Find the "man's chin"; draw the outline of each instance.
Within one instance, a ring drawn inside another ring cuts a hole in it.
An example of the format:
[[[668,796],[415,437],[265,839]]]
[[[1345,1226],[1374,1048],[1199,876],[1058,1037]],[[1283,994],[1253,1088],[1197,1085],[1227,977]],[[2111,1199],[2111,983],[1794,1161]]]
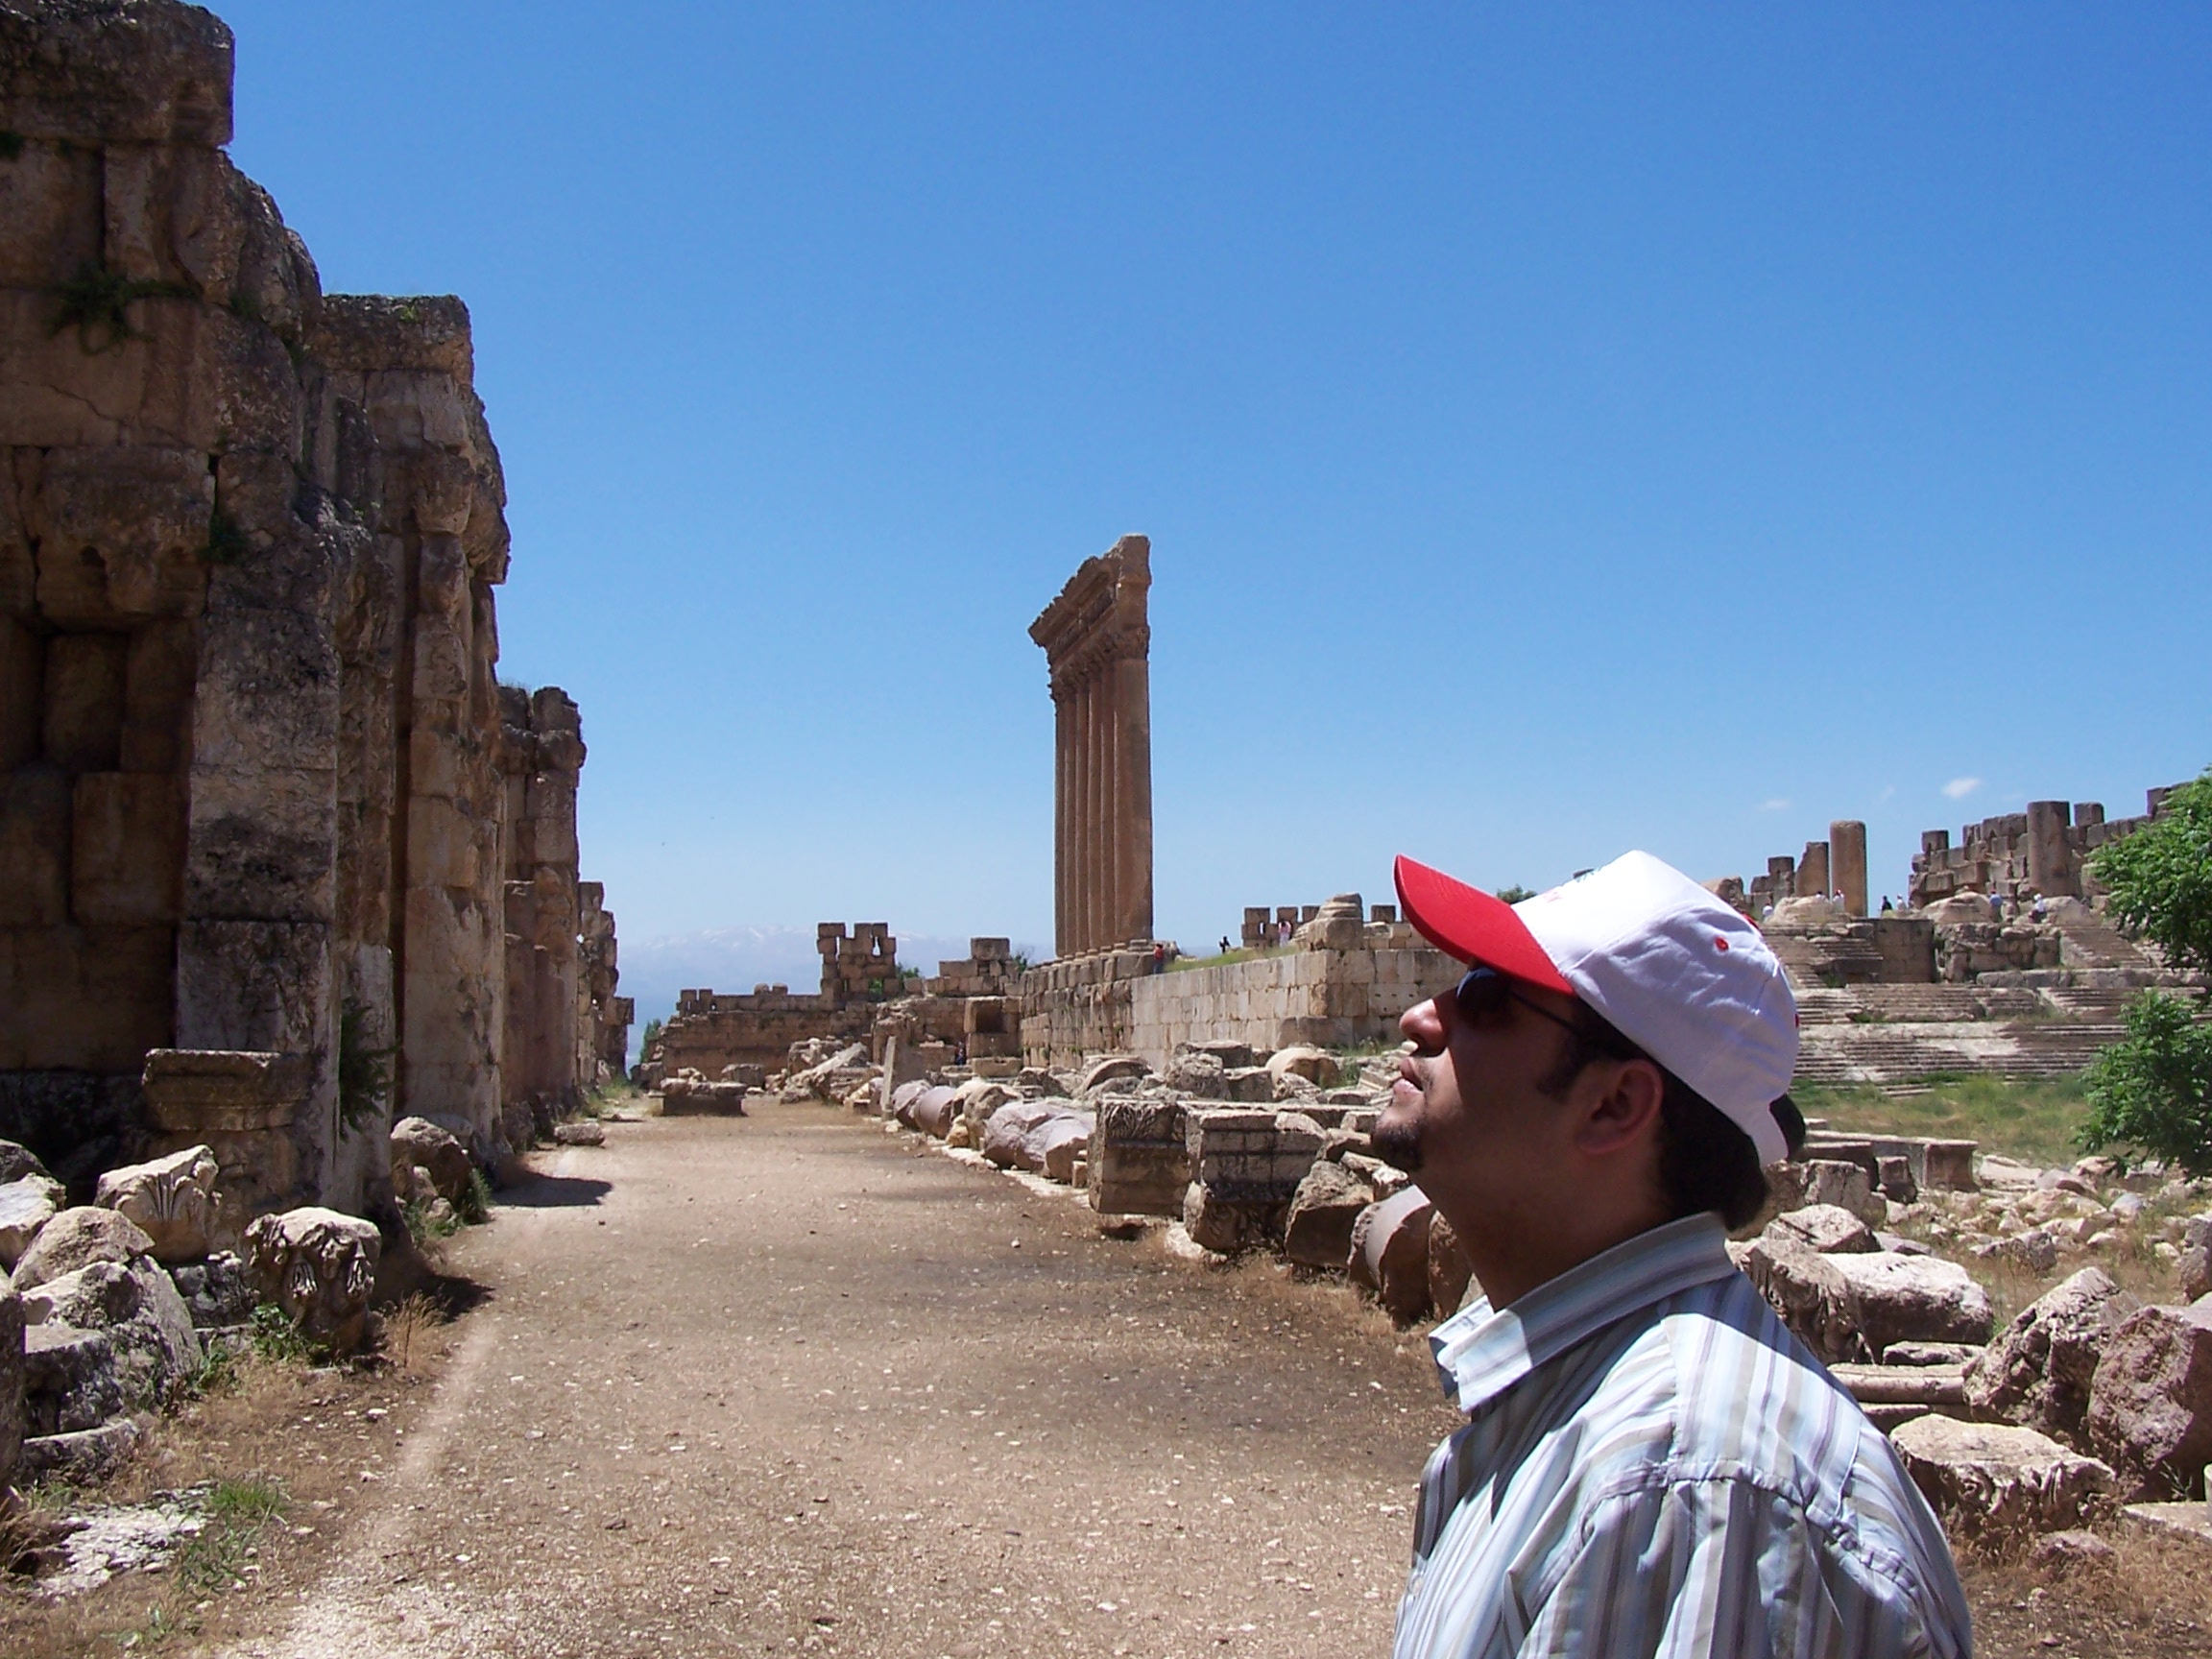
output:
[[[1385,1163],[1408,1174],[1417,1174],[1421,1166],[1420,1127],[1417,1120],[1395,1117],[1386,1111],[1378,1121],[1370,1136],[1373,1152]]]

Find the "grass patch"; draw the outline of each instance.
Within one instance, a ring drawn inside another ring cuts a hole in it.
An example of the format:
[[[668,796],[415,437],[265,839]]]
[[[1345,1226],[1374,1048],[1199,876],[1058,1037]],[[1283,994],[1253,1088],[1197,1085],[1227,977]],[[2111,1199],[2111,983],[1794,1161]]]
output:
[[[1166,965],[1166,972],[1172,974],[1232,965],[1243,962],[1292,953],[1294,947],[1278,945],[1252,949],[1234,949],[1227,952],[1201,957],[1178,956]]]
[[[308,1336],[282,1308],[264,1302],[254,1308],[252,1319],[251,1348],[255,1358],[272,1365],[310,1365],[324,1362],[327,1358],[326,1350]]]
[[[2075,1139],[2089,1114],[2083,1079],[2016,1080],[1988,1075],[1937,1075],[1921,1079],[1912,1093],[1900,1094],[1876,1085],[1806,1085],[1791,1094],[1807,1118],[1825,1118],[1834,1130],[1978,1141],[1983,1151],[2047,1166],[2066,1167],[2083,1155]]]

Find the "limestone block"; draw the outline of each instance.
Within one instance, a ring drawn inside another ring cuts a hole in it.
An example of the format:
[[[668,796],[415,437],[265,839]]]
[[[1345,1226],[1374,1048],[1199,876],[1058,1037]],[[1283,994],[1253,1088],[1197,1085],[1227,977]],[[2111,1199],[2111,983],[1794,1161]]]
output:
[[[56,1317],[23,1324],[25,1470],[36,1438],[94,1431],[128,1409],[113,1343],[106,1332],[83,1330]],[[25,1318],[18,1305],[16,1318]]]
[[[99,925],[172,924],[178,920],[185,849],[182,794],[174,777],[115,772],[89,772],[76,779],[71,825],[71,911],[77,922]]]
[[[1133,1082],[1150,1074],[1150,1069],[1141,1057],[1129,1054],[1104,1056],[1084,1069],[1076,1093],[1087,1099],[1103,1093],[1109,1084]]]
[[[1185,1190],[1182,1215],[1187,1234],[1202,1247],[1221,1254],[1235,1254],[1268,1243],[1280,1237],[1287,1207],[1283,1203],[1268,1204],[1229,1197],[1194,1179]]]
[[[0,777],[37,759],[42,742],[41,708],[44,674],[44,640],[11,616],[0,615]]]
[[[2182,1297],[2192,1302],[2212,1291],[2212,1214],[2192,1216],[2186,1224],[2180,1242],[2180,1255],[2176,1264]]]
[[[333,764],[333,748],[339,722],[339,663],[327,626],[317,616],[297,612],[252,608],[211,614],[205,619],[194,714],[193,761],[195,770],[231,772],[244,776],[326,772]]]
[[[1892,1431],[1890,1438],[1905,1468],[1954,1535],[1988,1545],[2081,1526],[2105,1517],[2114,1506],[2115,1476],[2105,1464],[2076,1454],[2030,1428],[1964,1422],[1932,1413],[1914,1418]]]
[[[1473,1262],[1455,1229],[1439,1211],[1431,1216],[1428,1244],[1429,1299],[1431,1308],[1439,1319],[1457,1311],[1466,1300],[1473,1278]]]
[[[187,434],[213,442],[213,422],[194,407],[189,385],[198,329],[164,327],[159,335],[88,355],[75,329],[49,332],[54,301],[44,290],[0,288],[0,445],[117,445],[137,439],[177,442]],[[145,300],[128,308],[135,325],[144,329],[158,312],[166,325],[186,302]]]
[[[187,921],[178,932],[176,981],[177,1029],[183,1041],[175,1046],[307,1054],[328,1053],[333,1003],[332,930],[325,924],[199,919]]]
[[[1870,1226],[1887,1223],[1887,1204],[1874,1190],[1868,1171],[1857,1163],[1832,1159],[1812,1159],[1776,1165],[1769,1171],[1769,1181],[1780,1208],[1785,1212],[1824,1204],[1843,1209]]]
[[[418,1167],[425,1171],[435,1194],[458,1205],[469,1188],[471,1166],[467,1149],[454,1135],[420,1117],[410,1116],[396,1121],[389,1135],[391,1177],[396,1190],[402,1186],[409,1171]]]
[[[148,445],[128,447],[65,446],[49,449],[42,460],[33,519],[39,533],[37,594],[41,611],[54,623],[101,626],[147,616],[196,616],[204,606],[206,585],[204,551],[209,544],[216,486],[204,452],[188,448]]]
[[[125,675],[129,642],[125,635],[101,633],[60,636],[46,642],[43,698],[43,743],[45,759],[73,771],[114,769],[118,762],[125,704]]]
[[[2202,1470],[2212,1459],[2212,1304],[2186,1307],[2141,1307],[2108,1331],[2092,1381],[2083,1431],[2090,1447],[2118,1470],[2125,1494],[2133,1502],[2179,1494],[2202,1497]]]
[[[307,1207],[258,1218],[246,1230],[246,1263],[261,1297],[281,1307],[302,1329],[342,1354],[359,1347],[382,1241],[373,1224],[323,1208]]]
[[[250,1322],[255,1300],[252,1283],[239,1257],[225,1251],[211,1256],[203,1262],[180,1264],[170,1271],[195,1329],[202,1331],[234,1328]]]
[[[1266,1103],[1276,1099],[1276,1080],[1263,1066],[1231,1069],[1224,1074],[1223,1083],[1226,1099],[1239,1103]]]
[[[160,1048],[146,1055],[140,1081],[149,1118],[156,1128],[173,1133],[256,1131],[288,1127],[310,1084],[310,1068],[304,1054],[262,1051],[194,1050]]]
[[[1375,1198],[1372,1187],[1337,1163],[1323,1160],[1315,1162],[1297,1187],[1287,1211],[1285,1232],[1285,1254],[1291,1262],[1310,1267],[1343,1271],[1349,1260],[1354,1223]]]
[[[471,890],[477,882],[476,822],[451,800],[434,796],[412,796],[407,803],[407,844],[410,878],[421,885]],[[510,887],[520,886],[525,897],[530,892],[527,884],[514,883]]]
[[[473,413],[469,390],[448,373],[412,370],[389,370],[368,373],[364,383],[364,400],[381,446],[407,452],[427,450],[464,453],[473,448]]]
[[[230,30],[212,13],[191,7],[134,8],[125,23],[104,7],[49,5],[12,10],[0,23],[0,127],[25,135],[93,147],[129,141],[215,148],[230,141],[232,51]]]
[[[0,1184],[0,1266],[12,1271],[40,1231],[66,1203],[65,1192],[60,1184],[41,1174],[30,1174]]]
[[[65,774],[52,766],[29,766],[0,777],[0,869],[8,873],[0,884],[0,927],[50,927],[67,921],[69,912],[69,861],[71,847],[71,788]]]
[[[119,742],[119,769],[136,773],[180,774],[186,764],[191,704],[198,667],[198,632],[192,621],[182,619],[162,619],[141,624],[131,633],[125,667],[123,714]]]
[[[2099,1268],[2081,1269],[2021,1311],[2001,1334],[1968,1361],[1964,1373],[1965,1399],[1979,1416],[2000,1418],[2071,1440],[2080,1435],[2089,1402],[2092,1380],[2110,1329],[2141,1305]]]
[[[137,1225],[114,1211],[95,1206],[65,1209],[46,1223],[12,1271],[11,1285],[18,1292],[29,1290],[95,1262],[126,1263],[152,1253],[153,1241]]]
[[[15,1479],[25,1428],[27,1369],[24,1317],[18,1297],[0,1289],[0,1488],[5,1488]]]
[[[1429,1309],[1428,1237],[1433,1214],[1432,1206],[1418,1187],[1408,1187],[1366,1209],[1356,1222],[1350,1246],[1349,1270],[1353,1283],[1374,1294],[1393,1318],[1405,1323],[1418,1318]]]
[[[16,153],[0,171],[0,286],[48,291],[68,281],[84,268],[101,263],[102,157],[98,150],[25,137]]]
[[[1872,1230],[1851,1212],[1834,1204],[1818,1204],[1779,1214],[1768,1228],[1778,1237],[1824,1254],[1868,1252],[1878,1248]]]
[[[411,693],[419,701],[460,702],[469,696],[471,655],[468,639],[453,626],[433,615],[425,614],[415,619],[415,649]]]
[[[213,1247],[222,1223],[221,1202],[216,1186],[220,1166],[206,1145],[197,1145],[158,1159],[108,1171],[100,1177],[95,1197],[96,1206],[112,1210],[140,1228],[152,1241],[152,1255],[161,1262],[183,1262],[204,1259]]]
[[[1743,1269],[1794,1333],[1824,1360],[1870,1361],[1898,1341],[1986,1342],[1994,1321],[1987,1296],[1960,1265],[1935,1258],[1883,1253],[1824,1255],[1767,1233],[1750,1245]]]
[[[149,1048],[169,1046],[174,1028],[171,978],[177,930],[167,927],[62,926],[0,931],[0,1070],[50,1070],[115,1073],[135,1070]]]
[[[147,1409],[164,1403],[172,1388],[199,1365],[203,1352],[188,1310],[169,1275],[150,1257],[141,1253],[123,1262],[104,1259],[42,1280],[36,1287],[21,1291],[26,1318],[35,1326],[50,1323],[106,1335],[109,1346],[114,1380],[124,1410]]]
[[[1099,1214],[1181,1214],[1184,1193],[1190,1180],[1185,1106],[1175,1101],[1108,1097],[1097,1102],[1089,1154],[1089,1200]]]

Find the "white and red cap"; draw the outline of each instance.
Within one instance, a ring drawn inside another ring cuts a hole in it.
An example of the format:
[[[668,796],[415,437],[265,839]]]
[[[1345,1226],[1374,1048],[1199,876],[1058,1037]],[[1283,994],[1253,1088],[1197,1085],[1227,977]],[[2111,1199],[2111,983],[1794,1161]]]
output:
[[[1574,995],[1745,1132],[1765,1165],[1788,1156],[1786,1137],[1769,1107],[1789,1089],[1798,1051],[1797,1014],[1786,975],[1759,931],[1747,919],[1694,880],[1647,853],[1629,852],[1603,867],[1513,905],[1401,854],[1395,862],[1395,883],[1407,918],[1441,950],[1538,986]]]

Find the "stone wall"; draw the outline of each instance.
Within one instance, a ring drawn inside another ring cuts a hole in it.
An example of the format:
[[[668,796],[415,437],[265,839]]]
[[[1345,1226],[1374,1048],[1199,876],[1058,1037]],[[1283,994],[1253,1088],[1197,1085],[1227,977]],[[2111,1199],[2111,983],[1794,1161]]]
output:
[[[575,816],[577,784],[586,756],[577,706],[556,686],[529,693],[512,685],[499,688],[503,731],[499,760],[504,781],[506,825],[503,913],[505,993],[501,1093],[512,1141],[528,1118],[515,1114],[534,1101],[572,1106],[591,1070],[581,1066],[583,995],[580,978],[581,904]]]
[[[1426,945],[1380,949],[1301,950],[1221,966],[1155,974],[1148,951],[1121,950],[1050,963],[1025,974],[1022,982],[1022,1049],[1031,1065],[1069,1064],[1085,1052],[1131,1050],[1163,1069],[1179,1044],[1236,1041],[1265,1051],[1302,1043],[1345,1046],[1398,1041],[1397,1021],[1407,1008],[1454,985],[1464,966]]]
[[[231,1050],[301,1057],[300,1097],[289,1125],[298,1200],[359,1208],[381,1179],[395,1113],[460,1118],[483,1142],[496,1140],[504,1040],[506,822],[493,598],[510,555],[499,460],[474,390],[469,315],[459,300],[324,296],[312,258],[267,195],[229,163],[232,40],[218,18],[168,0],[32,0],[0,17],[0,1134],[24,1140],[73,1182],[136,1154],[150,1136],[139,1081],[149,1050]]]
[[[2000,815],[1962,827],[1955,846],[1947,830],[1924,831],[1921,852],[1912,859],[1910,900],[1915,907],[1966,892],[2025,901],[2039,893],[2048,900],[2062,897],[2095,898],[2099,892],[2085,865],[2095,849],[2131,832],[2157,815],[2168,787],[2148,790],[2146,812],[2142,817],[2108,820],[2101,803],[2032,802],[2025,812]]]

